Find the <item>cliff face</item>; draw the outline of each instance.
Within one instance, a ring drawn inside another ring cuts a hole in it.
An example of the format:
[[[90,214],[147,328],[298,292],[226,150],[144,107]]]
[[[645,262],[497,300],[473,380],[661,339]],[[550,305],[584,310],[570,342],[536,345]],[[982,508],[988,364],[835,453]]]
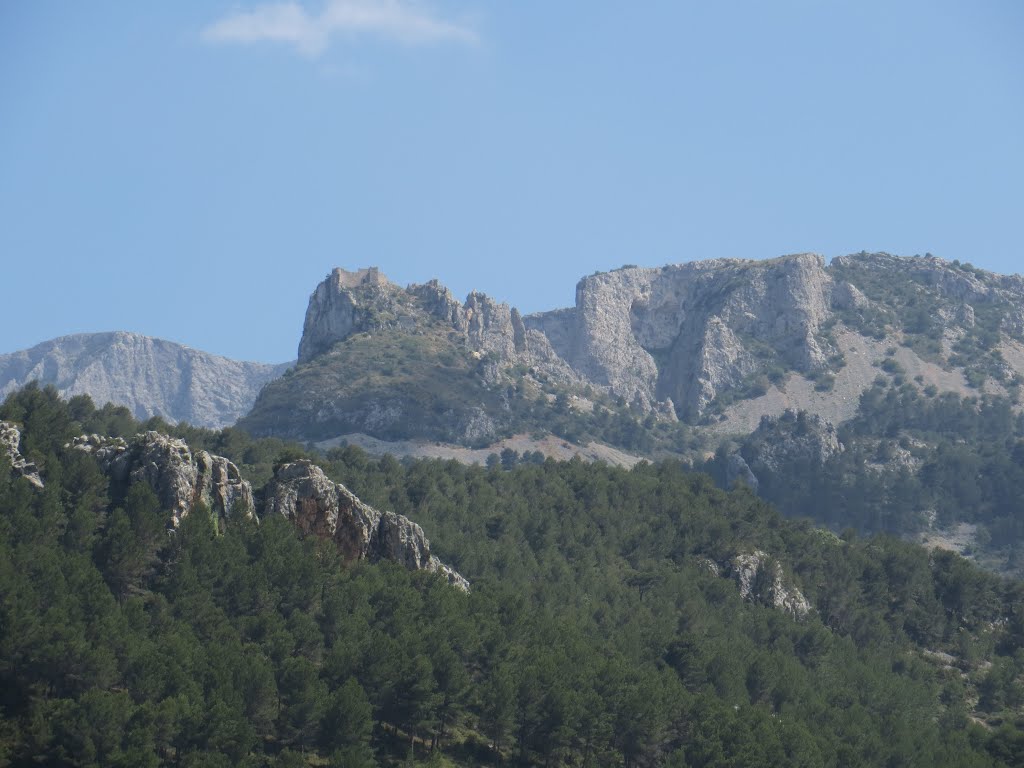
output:
[[[171,514],[171,526],[176,527],[200,501],[206,505],[221,530],[226,527],[230,514],[243,511],[247,517],[253,518],[255,507],[251,485],[242,479],[236,466],[224,457],[212,455],[205,451],[193,452],[183,440],[151,431],[136,436],[130,440],[89,435],[76,438],[70,447],[92,454],[105,472],[120,488],[141,480],[152,486],[163,508]]]
[[[318,286],[310,297],[298,353],[298,361],[303,364],[330,350],[332,346],[357,334],[393,330],[415,333],[434,323],[453,335],[470,350],[480,355],[490,355],[503,362],[530,362],[549,361],[557,367],[558,358],[543,333],[529,333],[518,310],[478,292],[471,292],[464,303],[460,303],[448,289],[435,280],[403,289],[387,280],[376,267],[351,272],[337,268]]]
[[[512,366],[535,367],[561,382],[578,382],[578,377],[551,347],[544,335],[527,329],[518,311],[481,293],[471,293],[463,304],[436,280],[402,289],[390,282],[373,268],[350,272],[336,268],[311,294],[295,372],[267,385],[240,426],[256,434],[322,440],[350,433],[370,434],[383,439],[400,439],[412,434],[421,439],[486,445],[511,423],[509,400],[519,382],[507,373]]]
[[[631,267],[587,277],[578,282],[574,307],[522,317],[516,309],[474,291],[462,303],[437,281],[401,289],[372,268],[353,272],[336,269],[310,296],[296,380],[273,382],[245,422],[255,433],[323,440],[352,432],[391,440],[409,438],[477,443],[516,429],[508,398],[526,393],[536,399],[589,391],[645,416],[709,423],[726,418],[726,431],[750,432],[764,415],[804,409],[837,423],[851,415],[860,394],[880,372],[872,366],[890,348],[921,385],[962,393],[986,380],[996,393],[1024,374],[1024,277],[998,275],[929,256],[908,258],[865,253],[835,258],[829,266],[816,254],[798,254],[762,261],[714,260],[653,268]],[[409,371],[408,361],[425,348],[424,370]],[[380,363],[387,344],[398,350],[395,365]]]
[[[10,464],[10,471],[15,476],[24,478],[37,489],[43,489],[44,485],[35,464],[26,460],[20,452],[21,431],[13,424],[5,421],[0,421],[0,456]]]
[[[440,573],[455,586],[467,592],[469,584],[463,577],[431,554],[429,543],[420,526],[407,518],[390,511],[381,512],[363,502],[342,485],[334,483],[312,462],[302,460],[280,466],[265,490],[264,515],[280,514],[304,532],[332,540],[347,560],[389,561],[399,563],[411,570],[423,570]]]
[[[262,492],[261,516],[280,514],[305,533],[332,540],[347,560],[393,561],[413,570],[425,570],[442,574],[453,585],[465,591],[470,587],[464,578],[431,554],[429,542],[419,525],[394,512],[377,510],[365,504],[342,485],[333,483],[317,466],[306,460],[281,465]],[[203,451],[192,451],[184,441],[151,431],[126,440],[95,435],[82,435],[66,447],[92,454],[115,487],[124,490],[133,482],[145,482],[153,489],[169,517],[169,527],[174,528],[201,502],[207,507],[220,533],[229,533],[232,514],[242,513],[254,520],[256,507],[250,482],[242,479],[236,466],[226,458]],[[5,422],[0,422],[0,452],[17,436],[17,430]],[[42,489],[38,475],[32,478],[23,462],[14,469]]]
[[[832,285],[821,256],[803,254],[762,262],[723,260],[690,263],[658,269],[629,268],[585,278],[578,283],[575,308],[522,317],[514,308],[473,292],[462,305],[437,281],[403,291],[372,269],[351,273],[337,269],[312,293],[299,350],[299,362],[305,362],[354,334],[389,326],[413,330],[430,318],[448,326],[473,353],[490,356],[498,366],[521,365],[537,369],[557,383],[595,386],[639,406],[643,411],[688,417],[701,416],[720,390],[736,386],[760,368],[767,358],[779,358],[787,367],[806,373],[824,368],[830,350],[818,331],[829,316]]]
[[[578,285],[575,309],[528,317],[526,326],[553,333],[558,347],[576,371],[592,383],[606,386],[614,393],[651,411],[670,402],[680,417],[700,417],[720,390],[736,386],[762,368],[767,359],[779,359],[789,368],[806,373],[824,368],[828,350],[818,331],[829,315],[831,284],[822,258],[810,253],[765,261],[713,260],[654,269],[630,268],[584,278]]]
[[[398,287],[388,281],[377,268],[369,268],[353,272],[336,269],[316,288],[309,301],[298,351],[298,362],[303,363],[328,350],[333,343],[347,338],[354,333],[369,330],[389,321],[397,321],[398,316],[392,314],[397,307]]]
[[[246,427],[256,433],[322,441],[357,432],[388,440],[411,438],[482,445],[518,430],[511,398],[541,399],[590,390],[645,416],[708,423],[726,416],[719,429],[733,433],[753,431],[762,415],[804,409],[838,423],[851,415],[859,396],[877,375],[871,361],[890,347],[909,376],[944,391],[970,394],[969,387],[998,394],[1024,373],[1024,280],[934,258],[863,253],[835,258],[828,267],[820,255],[798,254],[764,261],[714,260],[651,268],[632,267],[587,277],[578,282],[575,306],[523,317],[515,308],[474,291],[462,302],[436,280],[402,289],[374,268],[332,271],[309,298],[295,378],[279,379],[285,367],[233,361],[127,332],[70,336],[0,357],[0,396],[34,379],[54,384],[63,396],[87,393],[96,401],[127,405],[139,419],[154,416],[211,427],[230,425],[252,408]],[[267,397],[256,396],[269,381]]]
[[[437,280],[403,289],[390,282],[375,267],[352,272],[336,268],[311,294],[299,351],[299,364],[327,364],[333,349],[361,334],[429,334],[431,328],[480,362],[480,377],[486,386],[502,386],[512,380],[502,375],[512,369],[527,370],[549,387],[590,388],[627,401],[644,412],[671,419],[701,417],[719,392],[739,386],[768,362],[778,360],[788,368],[807,373],[823,369],[833,351],[819,330],[829,316],[832,286],[821,256],[803,254],[762,262],[723,260],[693,263],[656,269],[629,268],[585,278],[578,283],[575,307],[523,317],[516,309],[474,291],[462,304]],[[270,388],[297,390],[277,398],[307,411],[297,420],[268,415],[270,397],[255,406],[255,432],[281,434],[275,423],[329,422],[339,401],[347,414],[394,412],[399,420],[410,410],[399,400],[379,393],[368,404],[358,399],[338,398],[336,389],[325,383],[312,397],[302,397],[312,388],[281,381]],[[500,418],[482,397],[475,417],[450,408],[452,421],[477,422]],[[337,429],[378,434],[368,417],[337,424]],[[487,438],[488,429],[476,429],[479,437]]]
[[[55,386],[64,398],[87,393],[99,405],[109,402],[128,407],[137,419],[160,416],[172,423],[185,420],[193,425],[218,428],[232,424],[250,409],[261,387],[281,374],[287,366],[235,361],[170,342],[130,333],[115,332],[66,336],[40,344],[30,349],[0,356],[0,398],[34,380]]]

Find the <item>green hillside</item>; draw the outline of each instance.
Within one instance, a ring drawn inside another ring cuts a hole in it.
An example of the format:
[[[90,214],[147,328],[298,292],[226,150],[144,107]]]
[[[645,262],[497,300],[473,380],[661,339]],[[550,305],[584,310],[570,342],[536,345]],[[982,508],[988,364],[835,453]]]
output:
[[[343,567],[329,545],[301,537],[280,518],[249,524],[238,515],[218,537],[199,508],[169,537],[152,491],[139,483],[114,503],[92,457],[63,446],[80,432],[129,433],[140,428],[122,408],[95,409],[85,397],[63,404],[53,392],[30,387],[0,405],[0,417],[23,427],[22,452],[40,466],[47,488],[39,493],[19,477],[0,481],[0,764],[139,766],[487,765],[646,766],[991,766],[1020,764],[1024,757],[1021,723],[1024,622],[1024,587],[983,572],[952,554],[936,554],[887,538],[837,537],[800,521],[787,521],[745,489],[727,493],[676,463],[642,464],[629,471],[575,461],[487,469],[444,462],[373,460],[352,448],[332,451],[322,465],[369,503],[406,514],[424,526],[437,553],[472,581],[468,596],[429,575],[386,565]],[[753,583],[752,600],[743,600],[727,566],[736,555],[762,549],[814,607],[803,621],[768,605],[766,584]],[[233,430],[211,431],[176,429],[193,444],[232,457],[258,485],[275,459],[298,451]]]

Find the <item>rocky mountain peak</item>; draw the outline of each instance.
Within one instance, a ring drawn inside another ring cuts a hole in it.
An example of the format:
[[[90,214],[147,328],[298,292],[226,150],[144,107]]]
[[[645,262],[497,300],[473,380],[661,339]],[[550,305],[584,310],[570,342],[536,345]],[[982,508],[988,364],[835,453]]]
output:
[[[415,284],[403,289],[387,280],[376,267],[351,272],[336,267],[310,297],[299,353],[299,362],[306,362],[354,334],[388,328],[415,332],[430,324],[439,322],[446,328],[459,332],[468,346],[474,351],[490,353],[504,360],[510,360],[527,349],[526,330],[519,311],[478,291],[472,291],[461,304],[447,288],[435,279],[423,284]]]
[[[32,381],[54,385],[63,398],[87,393],[98,406],[109,402],[127,407],[137,419],[143,420],[158,416],[172,423],[185,421],[196,426],[221,428],[232,424],[249,410],[263,385],[282,374],[288,366],[238,361],[193,349],[177,343],[132,333],[117,332],[70,335],[44,342],[26,350],[0,355],[0,398]]]
[[[749,433],[763,414],[779,415],[787,408],[819,413],[837,425],[851,416],[860,395],[881,372],[910,371],[920,386],[960,392],[990,382],[987,392],[1009,391],[1024,374],[1024,277],[998,275],[933,257],[898,257],[879,252],[837,257],[829,264],[817,253],[798,253],[765,260],[715,259],[652,268],[631,266],[582,278],[577,285],[575,306],[523,316],[513,307],[473,290],[462,303],[437,280],[400,289],[374,270],[333,271],[311,296],[300,352],[302,364],[344,342],[347,351],[268,387],[245,424],[257,433],[327,441],[358,433],[389,440],[409,438],[471,443],[514,433],[518,412],[539,413],[563,395],[585,399],[582,408],[628,409],[631,419],[682,420],[721,431]],[[424,370],[444,371],[425,385]],[[486,430],[463,428],[470,423],[486,423]],[[531,401],[517,410],[516,399]]]
[[[462,307],[451,291],[436,279],[433,279],[424,284],[416,284],[409,286],[408,291],[421,305],[428,314],[455,328],[460,328],[462,324]]]
[[[583,278],[577,285],[575,307],[523,317],[515,309],[474,290],[462,304],[436,280],[402,290],[387,281],[377,270],[333,271],[311,296],[299,354],[303,363],[353,334],[386,326],[413,331],[432,320],[460,333],[468,350],[488,355],[498,367],[525,364],[560,385],[590,386],[632,403],[643,412],[692,418],[701,416],[721,390],[737,387],[761,368],[767,356],[805,373],[822,369],[832,352],[819,330],[829,317],[832,286],[821,255],[798,254],[765,261],[722,259],[656,268],[629,267]]]
[[[321,282],[310,296],[298,351],[298,362],[303,363],[329,350],[332,345],[354,334],[393,323],[398,320],[400,287],[390,282],[376,266],[352,271],[336,268]]]

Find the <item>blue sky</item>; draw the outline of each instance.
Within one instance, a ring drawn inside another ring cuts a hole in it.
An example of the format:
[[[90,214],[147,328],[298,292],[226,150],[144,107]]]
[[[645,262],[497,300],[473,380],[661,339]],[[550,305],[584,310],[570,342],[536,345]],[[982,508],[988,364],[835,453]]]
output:
[[[6,320],[0,324],[0,353],[68,333],[122,329],[155,335],[237,358],[282,362],[295,356],[308,294],[331,268],[377,265],[399,284],[439,278],[459,296],[477,288],[528,311],[571,305],[579,276],[627,264],[653,265],[716,257],[764,258],[804,250],[832,256],[867,249],[908,255],[927,252],[1003,272],[1024,272],[1024,4],[1016,0],[845,2],[823,0],[622,2],[335,0],[269,4],[254,2],[90,3],[0,2],[0,252]]]

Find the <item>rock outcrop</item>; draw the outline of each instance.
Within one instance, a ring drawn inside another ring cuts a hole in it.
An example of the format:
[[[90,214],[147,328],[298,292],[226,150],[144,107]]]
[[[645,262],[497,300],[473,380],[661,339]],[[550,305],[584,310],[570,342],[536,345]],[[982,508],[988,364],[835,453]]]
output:
[[[342,485],[333,483],[313,462],[302,460],[281,465],[261,494],[263,499],[260,517],[277,514],[286,518],[304,533],[333,540],[346,560],[393,561],[413,570],[425,570],[442,574],[450,584],[467,591],[469,582],[430,553],[430,545],[421,527],[407,518],[390,511],[381,512],[364,503]],[[242,479],[237,467],[228,459],[202,451],[192,451],[184,441],[151,431],[126,439],[83,434],[65,447],[91,454],[111,480],[113,486],[123,492],[134,482],[148,483],[169,516],[168,528],[174,528],[201,503],[206,505],[220,533],[228,533],[231,516],[241,513],[253,520],[256,507],[250,483]],[[18,433],[14,426],[0,421],[0,451],[13,443],[16,452]]]
[[[171,423],[184,421],[197,426],[220,428],[232,424],[249,410],[263,385],[282,374],[287,366],[237,361],[195,350],[179,344],[131,333],[115,332],[66,336],[42,343],[30,349],[0,356],[0,398],[32,381],[54,385],[64,398],[87,393],[99,406],[109,402],[127,407],[141,421],[158,415]]]
[[[742,455],[738,453],[733,453],[727,457],[725,471],[725,488],[733,488],[738,483],[743,483],[756,493],[759,488],[759,481]]]
[[[529,332],[519,311],[480,292],[471,292],[463,303],[459,302],[448,289],[435,280],[403,289],[391,282],[375,266],[354,271],[335,268],[310,296],[298,352],[298,361],[304,364],[355,334],[391,329],[415,332],[431,322],[438,322],[459,336],[467,348],[480,355],[490,355],[502,363],[521,362],[547,365],[564,377],[574,378],[567,366],[559,358],[543,334]]]
[[[390,511],[379,511],[363,502],[342,485],[332,482],[318,466],[306,459],[281,465],[264,491],[263,516],[277,514],[286,518],[304,532],[332,540],[347,560],[393,561],[413,570],[423,570],[441,573],[452,585],[467,591],[470,585],[463,577],[431,554],[429,543],[420,526],[403,516]]]
[[[11,466],[11,473],[16,476],[22,477],[39,490],[44,489],[44,484],[34,463],[27,461],[20,452],[20,444],[21,436],[20,431],[14,424],[4,421],[0,421],[0,456],[4,456]]]
[[[738,386],[773,357],[799,372],[823,370],[830,350],[819,330],[828,317],[831,283],[822,256],[801,254],[765,261],[713,260],[655,268],[631,267],[583,278],[577,287],[575,308],[525,317],[526,326],[551,334],[553,346],[587,382],[608,387],[611,392],[650,411],[658,411],[658,403],[671,403],[682,418],[700,417],[720,391]]]
[[[242,513],[251,518],[256,513],[251,485],[241,478],[238,468],[225,458],[202,451],[193,452],[183,440],[150,431],[136,436],[130,440],[89,435],[76,438],[70,447],[92,454],[114,483],[123,488],[134,482],[145,481],[152,487],[163,507],[170,515],[170,527],[176,527],[201,501],[208,509],[222,531],[232,514]]]
[[[758,428],[746,440],[742,449],[742,457],[756,476],[762,473],[779,474],[783,467],[797,465],[805,467],[821,466],[835,455],[842,453],[845,449],[833,424],[815,415],[788,410],[778,417],[763,416]]]
[[[751,552],[738,554],[731,560],[729,571],[736,584],[743,599],[787,612],[797,620],[802,620],[810,614],[812,607],[809,602],[795,585],[786,582],[780,563],[761,550],[755,550]]]
[[[344,340],[354,333],[362,332],[389,322],[396,322],[400,316],[396,312],[400,289],[392,283],[375,267],[350,272],[337,268],[315,289],[309,301],[298,351],[298,362],[303,363],[328,350],[334,343]]]

